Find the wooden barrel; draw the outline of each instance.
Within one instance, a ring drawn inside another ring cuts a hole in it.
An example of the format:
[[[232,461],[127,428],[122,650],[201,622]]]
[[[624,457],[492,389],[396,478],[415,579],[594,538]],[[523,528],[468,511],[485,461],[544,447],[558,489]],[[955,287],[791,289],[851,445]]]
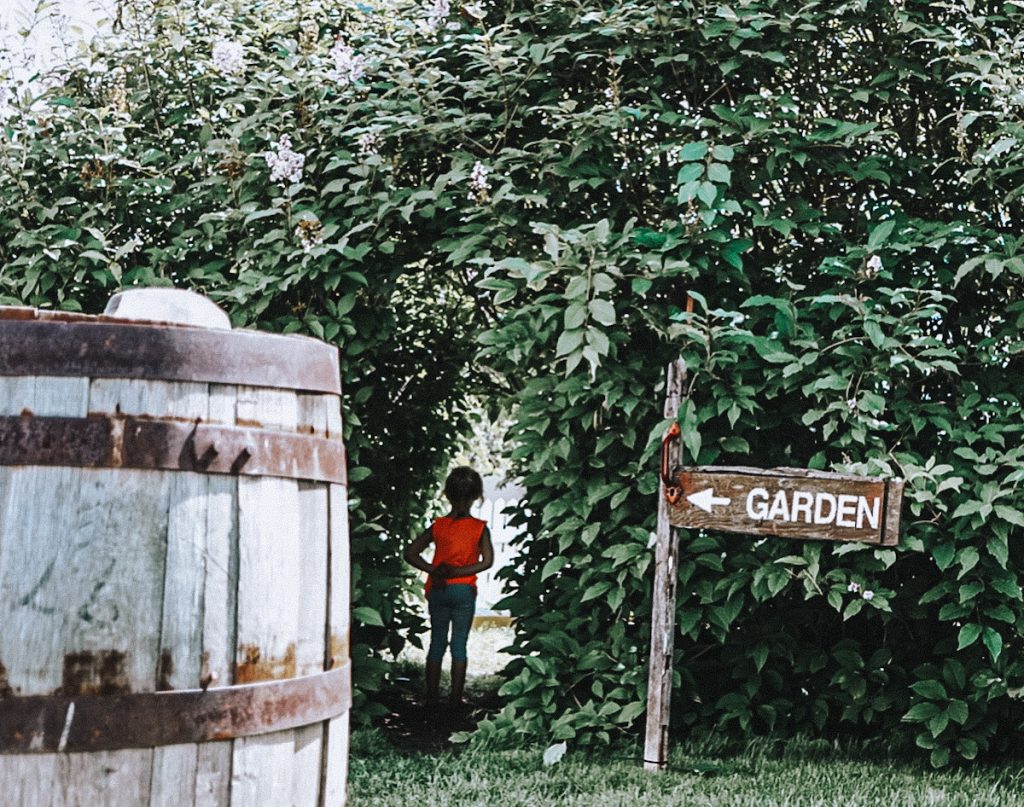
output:
[[[58,805],[295,807],[334,807],[345,803],[350,687],[348,640],[349,566],[347,503],[337,350],[313,339],[194,325],[174,310],[186,292],[178,292],[172,306],[142,306],[150,320],[166,309],[177,322],[129,321],[127,303],[113,316],[92,317],[0,307],[0,710],[0,803],[22,807]]]

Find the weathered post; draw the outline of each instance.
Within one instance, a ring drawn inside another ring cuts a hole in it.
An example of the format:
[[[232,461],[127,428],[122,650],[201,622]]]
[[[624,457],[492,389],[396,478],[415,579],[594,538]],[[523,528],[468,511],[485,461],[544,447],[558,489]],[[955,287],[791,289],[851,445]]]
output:
[[[678,537],[670,523],[668,503],[665,495],[664,480],[659,483],[651,637],[645,737],[644,766],[647,771],[661,771],[667,762],[669,713],[672,679],[672,659],[674,647],[675,611],[677,575]],[[676,419],[682,398],[686,375],[686,367],[682,359],[677,359],[667,366],[664,417]]]
[[[31,807],[74,804],[116,807],[248,807],[252,805],[341,806],[345,801],[350,693],[348,638],[349,568],[346,482],[337,349],[317,340],[234,329],[212,302],[183,290],[150,290],[121,294],[101,317],[0,307],[0,614],[0,779],[3,803]]]

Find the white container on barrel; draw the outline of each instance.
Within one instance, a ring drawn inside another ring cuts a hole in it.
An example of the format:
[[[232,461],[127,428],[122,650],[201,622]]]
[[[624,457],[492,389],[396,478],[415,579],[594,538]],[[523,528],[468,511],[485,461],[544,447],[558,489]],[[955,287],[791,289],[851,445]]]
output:
[[[334,807],[345,802],[350,694],[348,639],[349,563],[346,489],[337,350],[316,340],[229,329],[226,317],[207,300],[187,291],[119,294],[104,317],[89,317],[22,308],[0,308],[0,614],[0,802],[20,807],[201,805]]]

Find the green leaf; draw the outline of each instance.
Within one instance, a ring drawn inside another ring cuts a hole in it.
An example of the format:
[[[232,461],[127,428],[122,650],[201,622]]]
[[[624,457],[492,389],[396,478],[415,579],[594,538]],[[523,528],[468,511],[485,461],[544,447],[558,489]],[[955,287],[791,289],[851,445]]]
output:
[[[556,356],[559,357],[571,353],[581,347],[583,342],[584,332],[582,329],[572,329],[574,330],[563,331],[558,340],[556,347]]]
[[[731,173],[729,168],[724,164],[715,162],[710,165],[707,172],[709,179],[713,182],[724,184],[729,184],[731,180]]]
[[[1008,597],[1019,601],[1023,599],[1021,589],[1019,585],[1016,581],[1005,578],[998,578],[989,582],[992,588]]]
[[[878,323],[873,320],[865,320],[864,325],[864,329],[872,344],[877,348],[881,348],[885,341],[885,337]]]
[[[933,767],[938,768],[946,767],[950,760],[950,753],[948,748],[942,747],[932,750],[930,757],[930,762]]]
[[[654,249],[659,249],[664,246],[668,238],[667,234],[649,229],[642,229],[635,232],[633,238],[634,242],[639,246]]]
[[[707,205],[710,206],[714,203],[718,193],[717,187],[712,182],[702,181],[699,185],[697,192],[697,197]]]
[[[946,712],[950,719],[958,724],[962,725],[967,721],[969,714],[968,705],[963,700],[957,699],[952,699],[947,706]]]
[[[980,555],[977,549],[973,547],[967,547],[959,552],[958,559],[961,567],[961,571],[958,575],[958,580],[966,574],[978,564]]]
[[[1024,515],[1020,511],[1005,505],[997,505],[994,506],[994,510],[997,516],[1010,523],[1020,527],[1024,527]]]
[[[565,331],[571,331],[582,327],[586,320],[587,316],[587,307],[580,302],[574,302],[566,309],[564,317],[564,327]]]
[[[956,555],[956,546],[951,542],[945,542],[935,546],[932,551],[933,557],[939,570],[944,571],[951,565]]]
[[[872,229],[868,237],[867,248],[870,251],[875,251],[887,241],[896,224],[895,220],[889,220],[879,224]]]
[[[698,180],[704,175],[704,166],[700,163],[690,163],[683,166],[677,174],[677,182],[681,185]]]
[[[368,606],[360,606],[352,609],[352,615],[354,619],[363,624],[373,626],[384,627],[384,623],[381,616],[377,610]]]
[[[979,748],[977,743],[974,739],[967,737],[962,737],[957,740],[956,747],[957,752],[965,759],[972,760],[977,756]]]
[[[708,145],[703,142],[691,142],[683,146],[680,152],[680,158],[685,162],[692,162],[704,158],[708,151]]]
[[[632,722],[639,716],[644,713],[646,706],[643,701],[633,701],[625,706],[617,718],[617,722],[627,724]]]
[[[567,565],[569,559],[562,555],[556,555],[548,560],[542,569],[540,578],[542,582],[555,574]]]
[[[946,701],[948,697],[945,687],[941,682],[933,679],[928,679],[913,683],[910,687],[914,692],[923,697],[932,700]]]
[[[961,627],[958,638],[958,650],[962,650],[970,646],[978,639],[982,632],[982,626],[976,623],[967,623]]]
[[[611,302],[606,300],[597,298],[590,301],[588,306],[591,316],[602,325],[609,326],[614,324],[616,320],[616,316],[615,309]]]
[[[734,156],[734,151],[729,145],[719,144],[713,147],[712,151],[712,155],[714,159],[724,162],[730,162]]]
[[[993,628],[986,626],[983,633],[983,642],[989,651],[993,664],[998,662],[1003,646],[1003,640],[999,632]]]
[[[931,719],[937,715],[940,711],[939,707],[933,703],[929,702],[923,702],[914,705],[911,709],[906,712],[901,719],[905,722],[924,722]]]
[[[581,603],[589,601],[602,595],[612,587],[613,583],[606,581],[593,584],[586,589],[579,601]]]

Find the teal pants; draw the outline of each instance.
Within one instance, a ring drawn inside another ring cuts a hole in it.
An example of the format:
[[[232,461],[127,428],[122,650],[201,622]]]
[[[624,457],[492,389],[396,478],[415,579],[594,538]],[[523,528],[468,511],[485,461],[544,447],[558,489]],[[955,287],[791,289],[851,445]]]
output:
[[[427,655],[429,661],[440,663],[449,643],[449,629],[451,632],[451,657],[453,661],[467,661],[467,641],[475,610],[476,591],[474,586],[467,584],[449,584],[442,589],[433,591],[428,596],[428,607],[431,624],[431,640]]]

